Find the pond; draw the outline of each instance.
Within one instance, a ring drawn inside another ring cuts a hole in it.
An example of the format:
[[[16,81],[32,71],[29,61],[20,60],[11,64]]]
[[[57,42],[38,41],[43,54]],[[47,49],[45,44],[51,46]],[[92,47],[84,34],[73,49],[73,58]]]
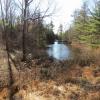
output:
[[[47,54],[50,56],[48,57],[53,57],[54,59],[61,60],[68,60],[72,58],[72,52],[69,46],[65,45],[64,43],[60,43],[57,41],[55,41],[54,44],[48,45]]]

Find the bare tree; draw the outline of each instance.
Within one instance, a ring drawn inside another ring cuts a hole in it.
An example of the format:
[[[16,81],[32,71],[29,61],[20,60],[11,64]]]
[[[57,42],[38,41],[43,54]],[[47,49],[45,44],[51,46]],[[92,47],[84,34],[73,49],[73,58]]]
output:
[[[19,2],[20,3],[15,2],[15,6],[16,4],[17,6],[21,11],[21,16],[22,22],[21,20],[22,28],[22,53],[23,53],[22,57],[22,61],[25,61],[26,59],[26,53],[27,55],[26,46],[26,39],[27,37],[26,36],[28,32],[28,25],[26,24],[30,24],[28,23],[33,22],[33,24],[35,20],[42,19],[46,17],[48,17],[52,16],[53,12],[54,11],[49,12],[50,8],[51,7],[47,7],[47,9],[43,11],[40,11],[41,16],[36,16],[38,15],[38,11],[40,8],[39,9],[40,3],[40,2],[36,5],[38,6],[34,6],[33,4],[32,4],[33,0],[21,0],[23,1],[18,0]],[[32,5],[33,5],[33,6],[30,11],[29,7],[30,9],[30,5]],[[55,9],[56,8],[52,9],[55,10]]]
[[[25,61],[26,59],[26,51],[25,42],[25,38],[27,31],[27,11],[29,10],[27,10],[29,6],[33,0],[24,0],[23,5],[24,5],[23,12],[23,33],[22,37],[23,41],[22,45],[23,53],[23,59],[21,60]]]

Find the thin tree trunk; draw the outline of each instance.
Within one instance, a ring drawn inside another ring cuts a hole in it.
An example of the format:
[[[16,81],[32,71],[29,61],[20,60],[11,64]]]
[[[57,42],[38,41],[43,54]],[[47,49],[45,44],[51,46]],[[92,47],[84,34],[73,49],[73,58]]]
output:
[[[26,37],[27,24],[26,16],[27,12],[27,1],[26,0],[24,1],[25,3],[24,14],[24,16],[23,20],[24,18],[23,26],[23,30],[22,39],[22,43],[23,55],[23,59],[21,60],[25,61],[26,59],[26,46],[24,45],[26,45],[25,41],[26,39],[25,35]]]

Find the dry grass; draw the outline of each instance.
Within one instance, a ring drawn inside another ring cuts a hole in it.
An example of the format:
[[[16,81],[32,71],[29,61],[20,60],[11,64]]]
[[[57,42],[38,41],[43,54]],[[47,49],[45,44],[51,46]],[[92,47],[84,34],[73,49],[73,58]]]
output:
[[[14,91],[15,92],[13,98],[14,96],[15,100],[100,100],[100,93],[99,91],[100,87],[97,88],[99,89],[95,89],[94,86],[99,86],[100,82],[100,78],[99,74],[96,75],[93,73],[99,69],[97,65],[92,64],[91,66],[87,66],[83,67],[76,65],[73,66],[68,69],[64,70],[64,73],[60,73],[56,75],[59,75],[56,80],[47,80],[43,81],[37,80],[31,80],[31,82],[28,82],[26,81],[28,77],[27,76],[27,72],[24,73],[26,74],[22,74],[20,79],[15,81],[18,81],[14,83],[12,87]],[[7,96],[7,92],[8,92],[7,88],[6,88],[1,91],[0,92],[0,100],[7,100],[5,99]],[[26,80],[22,78],[26,76]]]
[[[9,90],[6,88],[4,88],[4,90],[3,88],[1,92],[0,90],[0,100],[7,100],[7,99],[9,95]]]
[[[78,63],[69,64],[69,66],[67,60],[66,62],[56,63],[57,64],[48,61],[44,62],[37,63],[36,59],[32,61],[32,67],[27,66],[29,67],[22,66],[20,70],[15,69],[13,65],[13,73],[15,81],[15,82],[12,86],[13,91],[13,96],[15,100],[100,100],[100,91],[99,93],[100,87],[100,57],[99,59],[100,51],[99,53],[100,49],[99,48],[95,49],[92,52],[91,48],[87,48],[83,47],[86,49],[82,49],[82,52],[84,56],[81,55],[83,61],[84,58],[86,61],[89,55],[89,59],[91,58],[90,54],[92,54],[93,60],[96,60],[88,65],[87,63],[82,66]],[[9,91],[6,87],[4,89],[0,90],[0,100],[7,100]],[[42,69],[48,69],[47,72],[44,70]],[[79,49],[81,46],[77,45]],[[85,56],[84,54],[89,54]],[[89,51],[89,53],[86,52]]]

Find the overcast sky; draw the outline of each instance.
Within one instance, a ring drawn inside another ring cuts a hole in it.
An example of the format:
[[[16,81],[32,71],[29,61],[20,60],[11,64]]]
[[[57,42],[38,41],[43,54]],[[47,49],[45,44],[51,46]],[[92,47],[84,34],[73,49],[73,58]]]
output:
[[[81,7],[82,3],[83,0],[53,0],[53,3],[52,0],[51,1],[52,3],[50,4],[53,4],[49,6],[53,6],[51,7],[56,6],[56,10],[54,15],[51,17],[46,19],[47,23],[48,22],[51,20],[53,20],[54,25],[55,27],[54,26],[54,31],[57,32],[59,25],[62,24],[65,31],[66,27],[67,29],[70,24],[72,20],[71,14],[72,15],[74,11],[74,10]],[[47,0],[42,0],[42,5],[45,7],[47,4]]]

